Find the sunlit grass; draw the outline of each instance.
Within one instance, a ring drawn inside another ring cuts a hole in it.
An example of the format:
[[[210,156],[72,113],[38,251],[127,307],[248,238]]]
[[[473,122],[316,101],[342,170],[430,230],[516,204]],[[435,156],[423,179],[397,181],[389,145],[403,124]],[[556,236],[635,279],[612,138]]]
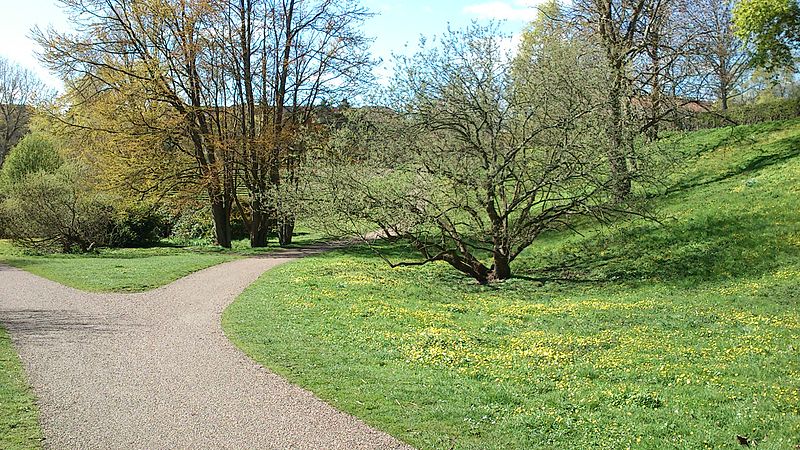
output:
[[[0,240],[0,263],[5,263],[77,289],[94,292],[139,292],[156,288],[202,269],[239,258],[274,252],[279,248],[273,238],[265,248],[250,248],[248,239],[234,241],[231,249],[224,249],[201,240],[188,242],[164,241],[164,246],[148,248],[118,249],[101,249],[96,252],[87,254],[35,254],[12,245],[10,241]],[[323,234],[300,228],[292,246],[309,245],[326,239]]]
[[[13,348],[7,333],[0,327],[0,448],[11,450],[16,449],[32,449],[41,447],[41,433],[38,423],[38,411],[32,394],[26,382],[20,361]]]
[[[796,286],[800,275],[800,195],[799,120],[780,123],[700,132],[678,138],[685,151],[685,170],[673,182],[675,188],[653,200],[662,223],[634,220],[603,230],[584,230],[584,237],[552,233],[533,246],[515,266],[520,277],[494,287],[479,287],[444,264],[391,270],[364,248],[357,248],[318,256],[274,269],[250,288],[224,313],[223,324],[231,339],[253,358],[335,405],[418,447],[432,448],[741,448],[738,435],[763,448],[782,449],[800,445],[800,292]],[[402,247],[385,248],[396,257],[404,256]],[[566,282],[533,282],[528,278],[573,280]]]
[[[32,255],[15,248],[7,242],[0,242],[0,262],[20,268],[35,274],[81,290],[97,292],[135,292],[148,290],[161,286],[198,270],[238,258],[233,254],[194,251],[178,248],[161,247],[146,249],[104,249],[95,254],[77,255]]]

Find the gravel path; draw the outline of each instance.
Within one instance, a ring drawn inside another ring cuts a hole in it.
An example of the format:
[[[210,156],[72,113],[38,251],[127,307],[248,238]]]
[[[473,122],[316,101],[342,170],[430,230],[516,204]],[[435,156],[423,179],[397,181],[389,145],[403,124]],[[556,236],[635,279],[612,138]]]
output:
[[[230,343],[221,330],[220,317],[224,308],[265,271],[280,264],[324,249],[313,248],[233,261],[203,270],[159,289],[139,294],[95,294],[78,291],[14,268],[0,265],[0,322],[9,330],[38,399],[47,448],[237,448],[405,448],[403,444],[332,407],[253,362]]]

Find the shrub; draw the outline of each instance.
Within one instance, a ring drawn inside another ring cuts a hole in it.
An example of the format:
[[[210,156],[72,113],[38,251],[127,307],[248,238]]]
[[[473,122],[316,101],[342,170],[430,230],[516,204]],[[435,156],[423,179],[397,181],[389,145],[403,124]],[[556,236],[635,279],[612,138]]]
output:
[[[13,184],[25,179],[29,175],[42,171],[50,173],[54,172],[63,164],[63,160],[57,150],[54,142],[48,137],[41,133],[31,133],[21,140],[11,151],[7,157],[0,173],[0,179],[6,190]]]
[[[794,98],[761,103],[740,105],[734,106],[725,111],[711,111],[692,114],[681,119],[679,126],[680,130],[693,130],[722,127],[734,125],[742,125],[755,124],[779,120],[786,120],[800,117],[800,98]]]
[[[187,209],[180,213],[177,218],[172,229],[172,237],[179,241],[186,242],[199,240],[206,241],[209,243],[213,241],[214,235],[213,223],[211,219],[210,212],[205,209],[201,208],[199,209]]]
[[[64,164],[52,173],[41,170],[7,186],[7,197],[0,205],[1,221],[7,235],[20,245],[42,251],[85,252],[107,243],[109,226],[113,215],[113,208],[98,195],[85,185],[83,169],[71,164]]]
[[[109,231],[108,245],[114,247],[146,247],[158,244],[161,239],[169,236],[172,226],[166,213],[149,205],[137,205],[116,212]]]

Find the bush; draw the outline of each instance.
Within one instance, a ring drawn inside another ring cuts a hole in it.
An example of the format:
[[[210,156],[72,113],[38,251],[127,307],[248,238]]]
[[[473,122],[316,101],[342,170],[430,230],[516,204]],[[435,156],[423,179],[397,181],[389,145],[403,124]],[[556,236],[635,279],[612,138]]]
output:
[[[8,185],[6,189],[7,198],[0,205],[0,217],[6,234],[19,245],[41,251],[85,252],[107,243],[108,232],[113,215],[113,208],[84,184],[83,170],[73,164],[64,164],[51,174],[43,170],[28,175],[23,179]]]
[[[54,142],[44,134],[38,133],[31,133],[24,138],[13,148],[7,157],[0,173],[0,179],[6,188],[24,179],[29,175],[42,171],[53,173],[63,164],[63,160],[57,150]]]
[[[800,98],[794,98],[769,102],[765,103],[740,105],[734,106],[725,111],[711,111],[691,114],[681,120],[678,128],[685,131],[739,125],[755,124],[779,120],[786,120],[800,117]]]
[[[109,232],[108,245],[114,247],[146,247],[158,244],[161,239],[169,236],[172,228],[168,215],[161,210],[147,205],[138,205],[117,212],[111,224]]]
[[[214,241],[214,230],[210,212],[205,209],[201,208],[199,209],[187,209],[180,213],[177,218],[172,229],[172,237],[181,242],[187,242],[200,240],[209,243]]]

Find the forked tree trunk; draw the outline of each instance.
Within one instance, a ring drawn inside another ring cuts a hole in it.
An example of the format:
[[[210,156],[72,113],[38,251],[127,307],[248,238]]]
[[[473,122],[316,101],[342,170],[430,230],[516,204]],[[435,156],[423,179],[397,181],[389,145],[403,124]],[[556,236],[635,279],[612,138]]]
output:
[[[495,279],[491,276],[493,272],[470,254],[463,255],[459,255],[451,253],[446,253],[437,259],[448,263],[457,270],[475,279],[479,284],[484,285],[488,284]]]
[[[252,248],[260,248],[268,246],[268,239],[270,231],[273,229],[270,225],[270,214],[265,211],[263,203],[256,197],[251,204],[251,220],[249,232],[250,244]]]
[[[511,278],[511,272],[509,256],[507,251],[501,250],[495,250],[493,253],[493,265],[489,274],[489,282],[498,281],[502,281]]]
[[[265,213],[257,208],[257,207],[254,203],[251,216],[250,239],[250,244],[252,248],[257,248],[266,247],[268,243],[269,228],[268,223],[268,219]]]

